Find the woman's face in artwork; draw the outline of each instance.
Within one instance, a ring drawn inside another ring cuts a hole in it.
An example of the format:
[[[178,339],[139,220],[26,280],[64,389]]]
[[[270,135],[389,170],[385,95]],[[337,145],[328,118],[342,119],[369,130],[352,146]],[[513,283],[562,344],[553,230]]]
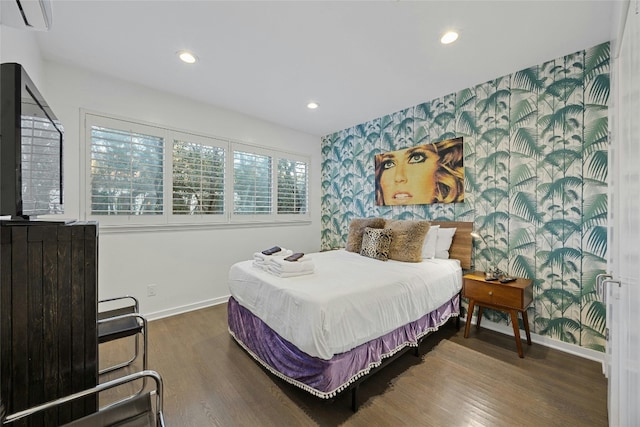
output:
[[[429,149],[428,151],[424,145],[402,150],[384,153],[381,158],[381,175],[379,181],[383,195],[385,205],[427,204],[432,203],[435,195],[436,183],[435,174],[438,168],[439,155]]]

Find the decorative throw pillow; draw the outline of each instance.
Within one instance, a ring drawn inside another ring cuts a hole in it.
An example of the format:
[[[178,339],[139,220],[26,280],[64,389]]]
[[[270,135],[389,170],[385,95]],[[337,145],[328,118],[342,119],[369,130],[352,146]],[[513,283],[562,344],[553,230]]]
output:
[[[429,229],[426,235],[422,249],[422,259],[432,259],[435,257],[436,247],[436,243],[438,235],[438,229],[441,227],[438,225],[430,225]]]
[[[453,237],[456,231],[456,228],[446,228],[440,227],[438,230],[438,234],[436,244],[435,258],[445,259],[449,259],[449,250],[452,243]]]
[[[390,228],[393,232],[391,244],[389,252],[389,259],[407,262],[418,262],[422,261],[422,247],[430,225],[429,221],[395,220],[387,220],[385,224],[385,228]]]
[[[379,229],[383,229],[386,221],[382,218],[356,218],[351,221],[345,250],[353,252],[360,253],[364,230],[367,227]]]
[[[388,260],[389,249],[392,239],[392,231],[388,229],[377,229],[366,227],[363,236],[360,254],[364,256],[384,261]]]

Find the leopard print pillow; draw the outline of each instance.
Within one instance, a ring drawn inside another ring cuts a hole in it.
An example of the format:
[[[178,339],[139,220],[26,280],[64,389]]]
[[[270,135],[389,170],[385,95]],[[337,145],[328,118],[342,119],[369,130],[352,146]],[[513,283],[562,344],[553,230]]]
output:
[[[363,238],[360,253],[361,255],[384,261],[388,260],[389,250],[391,244],[392,232],[390,229],[379,229],[366,227],[363,234]]]
[[[385,218],[355,218],[351,220],[349,227],[348,236],[345,249],[347,251],[359,253],[361,249],[364,231],[366,227],[378,229],[384,228],[385,222]]]

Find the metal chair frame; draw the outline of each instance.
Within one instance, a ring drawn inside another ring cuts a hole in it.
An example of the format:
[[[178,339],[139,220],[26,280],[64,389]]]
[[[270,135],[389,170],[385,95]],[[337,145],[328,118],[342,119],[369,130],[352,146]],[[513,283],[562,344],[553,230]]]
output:
[[[110,298],[98,301],[99,304],[116,301],[131,300],[132,304],[127,304],[114,309],[99,312],[98,317],[98,343],[104,343],[124,338],[133,336],[135,343],[135,349],[133,357],[123,362],[101,369],[98,374],[102,375],[123,368],[130,366],[138,357],[140,352],[138,334],[141,334],[143,338],[143,349],[142,347],[143,364],[142,369],[146,370],[148,366],[148,358],[147,322],[146,318],[139,313],[139,302],[135,297],[127,295],[125,296]],[[109,325],[123,326],[115,331],[104,331]],[[101,334],[101,325],[104,328]]]
[[[150,390],[148,397],[155,391],[156,399],[154,419],[156,427],[164,427],[163,402],[163,382],[161,377],[157,372],[148,370],[134,373],[100,384],[94,387],[35,406],[9,415],[2,419],[2,425],[6,425],[16,421],[30,416],[36,413],[91,395],[134,381],[141,379],[146,382],[146,379],[150,377],[155,381],[155,390]],[[118,403],[126,402],[127,398],[98,409],[98,412],[118,411]],[[131,395],[129,399],[137,397],[139,394]],[[84,418],[92,417],[93,413]],[[73,422],[83,421],[82,419]]]

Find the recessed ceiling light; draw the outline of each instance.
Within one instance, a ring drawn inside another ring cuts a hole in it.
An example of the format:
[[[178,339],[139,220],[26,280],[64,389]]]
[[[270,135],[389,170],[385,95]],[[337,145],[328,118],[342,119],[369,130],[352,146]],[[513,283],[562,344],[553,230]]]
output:
[[[442,44],[448,44],[452,43],[458,39],[458,33],[454,31],[448,31],[442,36],[440,40]]]
[[[307,104],[307,108],[312,109],[316,109],[320,105],[315,102],[310,102]]]
[[[186,63],[191,64],[195,63],[197,61],[197,57],[193,54],[191,52],[185,51],[182,51],[178,52],[178,55],[181,60]]]

